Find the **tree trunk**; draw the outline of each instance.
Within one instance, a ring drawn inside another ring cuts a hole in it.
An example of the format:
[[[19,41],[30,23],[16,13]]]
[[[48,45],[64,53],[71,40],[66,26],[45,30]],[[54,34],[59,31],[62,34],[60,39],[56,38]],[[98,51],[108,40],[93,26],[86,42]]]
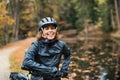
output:
[[[85,46],[87,50],[88,38],[88,26],[85,26]]]
[[[19,0],[17,0],[15,3],[14,13],[15,15],[14,14],[15,23],[13,29],[13,36],[15,41],[19,39],[19,35],[18,37],[19,31]]]
[[[113,29],[116,29],[115,24],[114,15],[113,14],[113,10],[111,8],[110,14],[111,12],[111,17],[112,25]]]
[[[9,26],[5,25],[4,30],[4,35],[5,39],[4,37],[5,41],[5,43],[6,45],[9,41],[9,36],[8,31],[8,27]]]
[[[116,13],[117,20],[118,28],[118,32],[120,32],[120,18],[119,13],[120,15],[119,11],[118,2],[118,0],[114,0]]]

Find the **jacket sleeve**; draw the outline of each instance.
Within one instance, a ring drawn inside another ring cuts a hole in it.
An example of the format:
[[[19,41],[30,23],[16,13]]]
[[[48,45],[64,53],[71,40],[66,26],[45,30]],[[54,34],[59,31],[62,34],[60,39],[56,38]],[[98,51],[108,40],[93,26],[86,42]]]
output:
[[[39,48],[37,44],[33,43],[29,48],[25,55],[21,68],[24,69],[24,68],[31,71],[36,71],[40,73],[47,74],[53,73],[57,71],[57,68],[55,67],[49,67],[42,64],[36,62],[35,60],[35,56],[38,52],[39,49],[37,48]]]
[[[70,57],[71,53],[69,48],[68,48],[66,44],[64,44],[63,51],[63,62],[61,70],[60,69],[61,75],[62,77],[66,77],[68,74],[68,69],[70,62]]]

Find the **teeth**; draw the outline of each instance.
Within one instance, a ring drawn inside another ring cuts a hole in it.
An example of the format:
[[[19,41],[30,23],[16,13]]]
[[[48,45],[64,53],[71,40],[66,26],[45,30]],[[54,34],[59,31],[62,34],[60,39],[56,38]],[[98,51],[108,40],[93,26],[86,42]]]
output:
[[[47,34],[51,36],[55,34]]]
[[[48,36],[55,36],[52,34],[48,34]]]

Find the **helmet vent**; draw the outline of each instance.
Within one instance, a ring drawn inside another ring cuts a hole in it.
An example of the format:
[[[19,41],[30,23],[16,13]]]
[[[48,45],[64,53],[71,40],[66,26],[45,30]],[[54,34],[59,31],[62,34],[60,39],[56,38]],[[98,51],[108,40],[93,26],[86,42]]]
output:
[[[41,21],[44,23],[44,20]]]
[[[51,20],[52,22],[52,18],[50,18]]]
[[[50,21],[46,18],[44,18],[48,21]]]

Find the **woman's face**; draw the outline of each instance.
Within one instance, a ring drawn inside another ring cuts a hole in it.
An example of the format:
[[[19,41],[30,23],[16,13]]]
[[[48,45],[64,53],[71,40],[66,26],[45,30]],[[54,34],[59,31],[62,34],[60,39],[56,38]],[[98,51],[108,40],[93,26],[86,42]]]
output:
[[[43,31],[43,37],[49,40],[51,40],[55,38],[57,31],[56,27],[52,25],[47,25],[49,26],[45,26],[42,31]]]

